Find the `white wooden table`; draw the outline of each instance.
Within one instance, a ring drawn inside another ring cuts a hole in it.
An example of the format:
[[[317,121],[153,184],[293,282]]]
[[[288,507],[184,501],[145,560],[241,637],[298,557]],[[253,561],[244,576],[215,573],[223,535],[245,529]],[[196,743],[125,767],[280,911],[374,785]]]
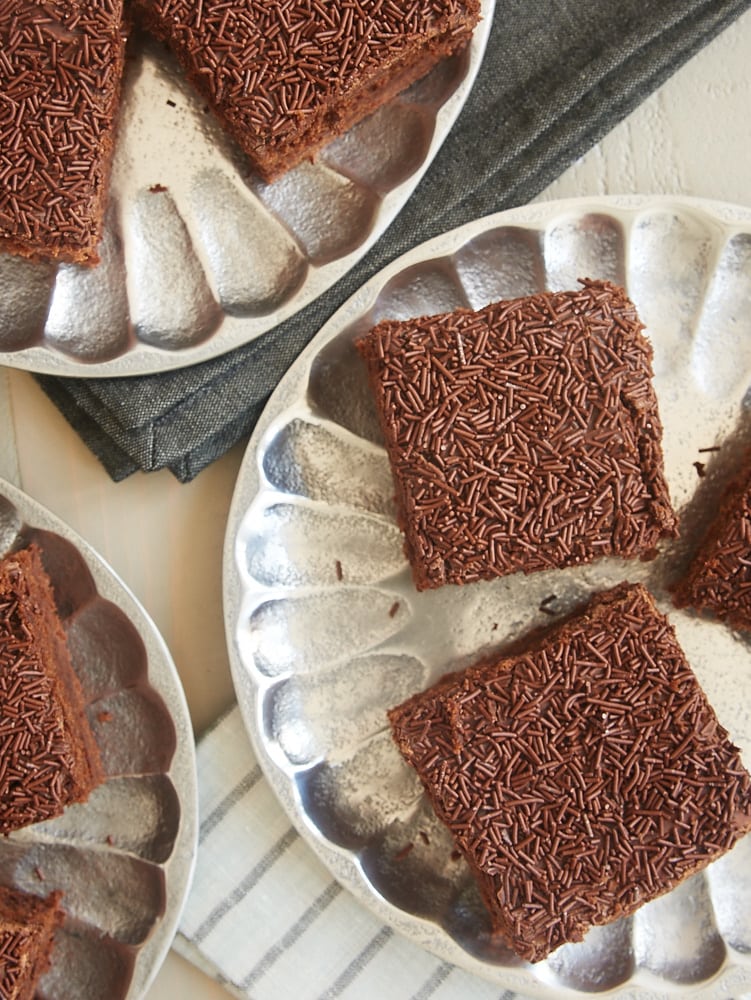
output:
[[[234,698],[224,638],[221,601],[221,555],[226,517],[243,448],[237,447],[187,485],[180,485],[169,473],[139,474],[115,485],[27,373],[0,369],[0,476],[11,480],[52,510],[95,547],[128,584],[155,620],[172,652],[185,689],[196,735]],[[634,193],[688,195],[751,205],[751,76],[751,11],[692,60],[627,119],[542,194],[541,199],[600,194]],[[148,1000],[226,1000],[228,993],[172,951],[148,991]]]

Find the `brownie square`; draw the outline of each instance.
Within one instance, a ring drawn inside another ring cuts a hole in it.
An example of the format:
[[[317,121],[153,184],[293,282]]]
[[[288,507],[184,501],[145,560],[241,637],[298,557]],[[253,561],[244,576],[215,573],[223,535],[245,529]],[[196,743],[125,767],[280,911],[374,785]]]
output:
[[[135,0],[148,30],[171,47],[186,73],[221,122],[250,159],[253,168],[267,181],[273,180],[394,97],[447,56],[466,46],[479,17],[479,0],[429,0],[407,5],[379,0],[359,0],[353,3],[265,0],[234,4],[219,0]]]
[[[693,607],[701,611],[707,611],[734,628],[751,630],[751,454],[745,457],[745,468],[740,469],[725,491],[717,511],[704,536],[684,576],[674,588],[673,597],[677,607]]]
[[[526,649],[448,676],[389,712],[394,738],[403,756],[416,770],[439,818],[447,825],[476,878],[496,931],[524,958],[536,963],[561,944],[581,940],[588,927],[613,921],[668,890],[728,850],[751,826],[751,779],[691,671],[672,628],[642,585],[623,584],[594,596],[587,608],[530,642]]]
[[[0,887],[0,996],[9,1000],[33,1000],[37,980],[49,966],[54,942],[54,933],[62,918],[62,911],[59,906],[60,893],[52,893],[46,899],[4,887]]]
[[[0,20],[0,248],[27,257],[57,261],[97,263],[97,246],[102,236],[125,50],[125,33],[122,20],[122,0],[30,0],[2,5]]]
[[[661,424],[652,380],[652,352],[636,310],[623,289],[606,282],[584,281],[580,290],[541,294],[492,304],[478,311],[465,310],[407,321],[382,321],[355,345],[365,360],[394,478],[399,521],[405,533],[405,547],[417,590],[586,563],[605,555],[648,556],[662,538],[676,535],[676,521],[664,474]]]
[[[84,801],[103,778],[99,752],[85,714],[81,687],[70,660],[65,637],[56,609],[53,590],[35,545],[6,556],[0,563],[0,834],[60,815],[68,804]]]

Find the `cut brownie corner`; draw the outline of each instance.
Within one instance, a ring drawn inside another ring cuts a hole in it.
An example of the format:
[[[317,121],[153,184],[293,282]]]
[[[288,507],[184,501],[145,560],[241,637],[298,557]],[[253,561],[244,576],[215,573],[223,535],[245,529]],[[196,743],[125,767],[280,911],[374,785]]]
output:
[[[662,540],[677,535],[677,522],[664,472],[661,420],[652,380],[652,350],[635,307],[622,288],[605,281],[584,280],[576,291],[548,292],[495,303],[476,311],[466,309],[404,321],[384,320],[356,342],[367,371],[393,475],[399,522],[405,534],[405,549],[418,590],[587,563],[604,556],[643,558],[653,555]]]
[[[51,584],[44,569],[39,548],[34,544],[6,556],[0,563],[0,752],[3,766],[0,775],[0,834],[60,815],[68,805],[85,801],[104,778],[99,751],[86,716],[83,691],[70,659],[65,634],[58,616]]]
[[[642,585],[623,584],[593,597],[587,607],[535,639],[528,648],[450,675],[388,712],[394,738],[404,758],[414,767],[438,817],[445,823],[475,876],[495,930],[524,959],[537,963],[562,944],[581,940],[590,927],[611,922],[668,891],[730,849],[751,827],[751,778],[702,691],[676,639],[672,626]]]
[[[60,906],[61,892],[53,892],[46,897],[39,897],[0,885],[0,996],[9,1000],[31,1000],[35,995],[35,987],[43,973],[50,967],[55,933],[63,918],[63,912]]]
[[[751,453],[746,452],[744,456],[745,465],[736,474],[726,488],[715,513],[685,573],[672,588],[673,602],[678,609],[691,607],[700,612],[706,612],[733,628],[751,631]]]

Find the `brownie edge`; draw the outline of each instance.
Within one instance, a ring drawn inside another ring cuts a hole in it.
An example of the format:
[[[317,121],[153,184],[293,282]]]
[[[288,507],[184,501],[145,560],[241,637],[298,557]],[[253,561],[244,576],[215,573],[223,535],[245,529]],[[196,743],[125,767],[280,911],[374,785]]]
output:
[[[466,47],[480,16],[480,0],[418,0],[407,5],[386,0],[350,0],[346,3],[312,0],[249,0],[237,5],[218,0],[205,0],[197,7],[193,0],[134,0],[147,30],[170,46],[187,75],[220,122],[247,155],[255,171],[267,182],[274,180],[369,115],[428,72],[442,59]]]
[[[35,259],[91,265],[99,263],[98,246],[102,238],[121,95],[127,27],[123,14],[123,0],[54,0],[27,2],[0,0],[0,93],[2,97],[0,119],[0,250]]]
[[[580,941],[590,927],[611,922],[671,889],[729,849],[751,826],[751,778],[698,684],[670,626],[642,585],[623,584],[594,596],[587,607],[534,641],[526,651],[484,662],[461,673],[450,674],[388,712],[394,738],[405,760],[415,768],[438,817],[445,823],[478,882],[494,928],[520,956],[535,963],[566,942]]]
[[[740,469],[726,488],[714,517],[707,529],[686,572],[673,589],[674,604],[679,608],[690,607],[710,613],[733,628],[751,631],[751,453],[745,455],[745,467]]]
[[[72,666],[64,632],[56,608],[53,591],[36,544],[10,554],[0,561],[0,763],[0,834],[60,815],[69,804],[85,801],[104,776],[98,747],[88,722],[81,686]]]
[[[32,1000],[38,980],[50,966],[55,930],[63,920],[63,912],[59,904],[62,896],[61,892],[53,892],[44,899],[18,890],[0,886],[0,996],[6,1000]]]

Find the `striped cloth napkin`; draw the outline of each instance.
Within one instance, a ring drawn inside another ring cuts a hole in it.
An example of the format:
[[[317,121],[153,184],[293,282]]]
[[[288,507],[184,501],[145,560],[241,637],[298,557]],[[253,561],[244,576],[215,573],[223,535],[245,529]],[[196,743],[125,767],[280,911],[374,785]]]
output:
[[[285,997],[357,1000],[387,996],[391,1000],[456,1000],[470,996],[475,1000],[510,1000],[519,996],[440,960],[382,924],[336,882],[297,833],[263,777],[248,740],[239,709],[235,706],[200,740],[197,753],[200,820],[199,849],[193,885],[174,946],[176,950],[222,982],[232,994],[254,1000],[278,1000]]]
[[[18,458],[16,450],[14,434],[7,432],[12,426],[9,389],[6,371],[0,370],[0,477],[16,485],[19,484]]]

